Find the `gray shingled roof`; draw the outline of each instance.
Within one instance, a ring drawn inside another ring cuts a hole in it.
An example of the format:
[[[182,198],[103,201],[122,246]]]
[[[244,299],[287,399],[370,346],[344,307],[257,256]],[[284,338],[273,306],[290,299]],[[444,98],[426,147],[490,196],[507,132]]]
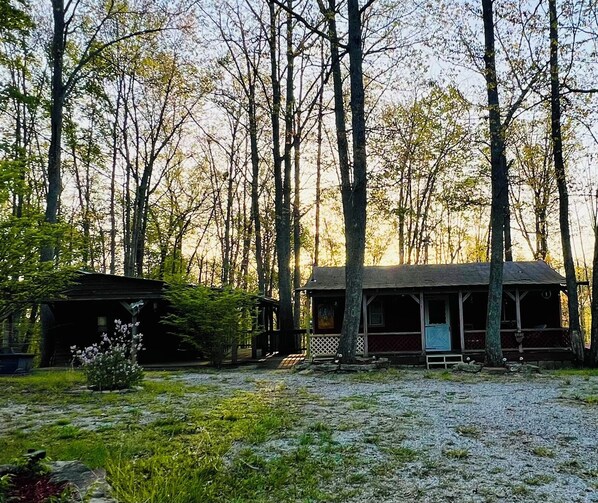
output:
[[[490,267],[490,263],[468,263],[464,264],[375,266],[368,266],[364,268],[363,289],[407,289],[445,287],[483,286],[488,284]],[[562,285],[566,279],[558,273],[542,260],[525,262],[505,262],[504,267],[504,274],[503,285]],[[345,290],[345,272],[344,267],[314,267],[311,278],[302,289],[311,291],[332,290]]]

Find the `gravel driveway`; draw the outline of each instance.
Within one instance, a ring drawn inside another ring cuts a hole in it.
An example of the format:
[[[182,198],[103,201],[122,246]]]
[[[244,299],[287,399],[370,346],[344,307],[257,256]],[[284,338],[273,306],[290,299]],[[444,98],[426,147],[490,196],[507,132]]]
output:
[[[300,435],[318,428],[328,429],[335,443],[357,452],[358,462],[329,482],[341,491],[349,485],[355,488],[344,501],[355,502],[462,502],[522,501],[531,502],[598,502],[598,377],[572,377],[551,375],[458,376],[440,371],[390,371],[387,375],[329,374],[325,375],[243,369],[215,374],[179,374],[178,378],[190,383],[210,383],[222,388],[251,390],[260,387],[283,388],[297,399],[297,419],[294,430],[260,448],[265,455],[273,455],[295,445]]]

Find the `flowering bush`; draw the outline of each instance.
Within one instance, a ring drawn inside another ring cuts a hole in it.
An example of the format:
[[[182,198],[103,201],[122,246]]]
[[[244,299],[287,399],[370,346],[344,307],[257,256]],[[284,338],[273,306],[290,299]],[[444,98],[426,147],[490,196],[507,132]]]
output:
[[[141,367],[136,361],[136,354],[143,349],[142,340],[142,334],[132,334],[133,324],[124,324],[119,320],[115,320],[115,329],[114,334],[111,338],[104,334],[100,343],[95,343],[80,350],[75,346],[70,347],[74,361],[80,363],[86,376],[89,388],[100,390],[109,390],[126,389],[140,383],[143,378],[143,371]]]

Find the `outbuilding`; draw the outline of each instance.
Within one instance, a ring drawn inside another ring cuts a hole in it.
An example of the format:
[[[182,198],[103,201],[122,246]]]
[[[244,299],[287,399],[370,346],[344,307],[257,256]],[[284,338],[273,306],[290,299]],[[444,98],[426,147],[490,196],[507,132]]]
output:
[[[162,281],[91,272],[79,271],[74,281],[62,295],[54,299],[44,301],[42,323],[47,352],[50,365],[61,366],[69,364],[72,359],[70,346],[84,347],[100,341],[102,334],[113,334],[116,319],[124,323],[138,322],[137,332],[142,333],[145,350],[139,354],[140,363],[190,362],[202,356],[193,347],[183,344],[181,340],[163,320],[172,310],[164,294],[166,283]],[[274,299],[257,297],[255,322],[251,331],[239,335],[238,345],[233,349],[233,360],[238,349],[250,350],[249,356],[264,355],[276,351],[278,342],[278,332],[275,327],[278,302]]]

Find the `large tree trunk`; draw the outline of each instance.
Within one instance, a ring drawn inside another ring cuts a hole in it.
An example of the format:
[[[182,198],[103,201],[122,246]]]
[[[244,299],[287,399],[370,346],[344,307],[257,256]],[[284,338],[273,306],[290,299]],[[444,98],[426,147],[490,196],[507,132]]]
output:
[[[54,27],[51,49],[52,63],[51,103],[50,108],[50,142],[48,156],[47,178],[48,182],[46,200],[45,221],[51,225],[57,222],[59,202],[61,189],[61,149],[63,117],[65,94],[63,79],[64,37],[65,21],[64,0],[52,0]],[[52,350],[46,332],[42,332],[40,348],[40,366],[49,366]],[[50,262],[54,261],[56,253],[55,243],[48,241],[41,246],[40,258],[42,262]],[[41,310],[42,326],[50,322],[52,315],[48,307],[44,305]]]
[[[553,158],[559,194],[559,219],[568,297],[569,328],[573,352],[579,362],[583,362],[584,356],[584,346],[579,317],[579,307],[576,275],[572,252],[569,222],[569,209],[567,180],[562,149],[561,115],[560,100],[560,89],[558,59],[559,44],[558,37],[558,24],[556,0],[549,0],[550,30],[550,64],[551,86],[551,129],[553,149]]]
[[[502,305],[503,264],[504,248],[503,240],[508,188],[504,157],[504,137],[500,114],[500,108],[495,61],[494,27],[493,12],[492,8],[493,0],[482,0],[485,41],[485,76],[487,89],[491,151],[492,204],[491,209],[491,258],[486,328],[486,363],[492,366],[498,366],[502,364],[502,353],[500,333],[500,325]]]
[[[277,39],[278,35],[277,26],[278,17],[275,11],[274,1],[269,3],[270,19],[270,48],[272,91],[272,110],[271,114],[273,143],[274,179],[275,177],[276,248],[278,271],[279,304],[278,319],[280,334],[279,351],[285,355],[294,351],[293,322],[291,288],[290,249],[290,176],[291,166],[290,153],[292,140],[288,137],[291,131],[287,128],[285,142],[285,157],[280,154],[280,111],[282,103],[280,81],[278,73],[278,48]],[[292,74],[292,65],[286,70]],[[289,113],[285,112],[285,118]]]
[[[596,213],[594,216],[595,221],[594,226],[594,249],[592,269],[592,285],[591,308],[591,345],[589,359],[589,364],[593,367],[598,367],[598,222],[596,222]],[[597,201],[598,203],[598,194],[596,194]]]
[[[336,9],[335,0],[329,0],[328,11],[324,13],[328,20],[328,28],[331,44],[331,60],[334,90],[335,117],[337,132],[337,140],[346,241],[345,250],[346,259],[345,274],[346,287],[344,316],[338,352],[342,361],[349,362],[355,360],[361,309],[363,269],[365,245],[366,209],[366,143],[362,62],[363,58],[362,49],[361,15],[358,0],[349,0],[347,4],[348,14],[348,52],[350,60],[350,98],[352,117],[353,169],[350,168],[348,144],[346,130],[342,76],[339,52],[339,44],[335,17]]]
[[[57,223],[59,201],[61,189],[61,143],[65,94],[63,79],[63,62],[65,46],[64,32],[65,28],[64,0],[52,0],[53,14],[53,35],[51,47],[52,68],[50,119],[51,126],[50,133],[50,141],[48,157],[47,176],[48,183],[46,200],[45,221],[51,224]],[[45,242],[41,250],[41,261],[49,262],[54,260],[56,251],[54,243]],[[46,363],[44,354],[42,356],[42,363]]]

